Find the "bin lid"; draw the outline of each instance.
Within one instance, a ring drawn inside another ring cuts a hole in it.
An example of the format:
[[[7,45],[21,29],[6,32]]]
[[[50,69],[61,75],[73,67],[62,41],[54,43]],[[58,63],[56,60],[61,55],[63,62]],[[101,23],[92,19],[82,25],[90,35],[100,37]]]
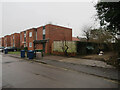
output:
[[[22,50],[20,51],[24,51],[26,50]]]

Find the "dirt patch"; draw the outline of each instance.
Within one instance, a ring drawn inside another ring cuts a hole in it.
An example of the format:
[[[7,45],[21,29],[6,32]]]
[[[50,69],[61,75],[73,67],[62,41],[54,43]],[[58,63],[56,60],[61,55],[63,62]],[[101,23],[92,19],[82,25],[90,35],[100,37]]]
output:
[[[118,57],[116,56],[118,56],[116,52],[106,52],[102,55],[96,55],[98,54],[93,55],[89,55],[81,57],[81,58],[86,59],[98,60],[106,62],[106,63],[114,66],[117,67],[119,66],[117,59]]]
[[[95,54],[93,55],[89,55],[81,57],[81,58],[86,59],[99,60],[105,61],[110,59],[111,57],[115,56],[113,52],[106,52],[102,55]]]

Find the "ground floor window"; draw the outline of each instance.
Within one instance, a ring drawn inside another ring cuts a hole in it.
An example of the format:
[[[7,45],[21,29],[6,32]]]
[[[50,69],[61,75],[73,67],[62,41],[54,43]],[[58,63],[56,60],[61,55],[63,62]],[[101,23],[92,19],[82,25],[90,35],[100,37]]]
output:
[[[30,47],[32,47],[32,43],[30,41],[29,46]]]

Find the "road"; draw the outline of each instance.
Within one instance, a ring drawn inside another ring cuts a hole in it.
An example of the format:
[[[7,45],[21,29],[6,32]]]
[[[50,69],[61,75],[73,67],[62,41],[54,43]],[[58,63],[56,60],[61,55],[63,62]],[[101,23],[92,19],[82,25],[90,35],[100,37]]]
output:
[[[29,61],[28,61],[21,59],[11,57],[3,55],[2,60],[2,87],[5,88],[118,88],[118,83],[115,82],[111,80],[100,77],[95,76],[83,73],[77,72],[73,70],[70,70],[58,67],[51,65],[45,64]]]

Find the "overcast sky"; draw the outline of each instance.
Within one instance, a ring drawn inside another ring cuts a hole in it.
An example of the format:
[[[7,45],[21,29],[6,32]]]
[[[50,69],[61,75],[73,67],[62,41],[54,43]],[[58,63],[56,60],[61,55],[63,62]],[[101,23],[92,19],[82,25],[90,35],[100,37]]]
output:
[[[3,3],[2,4],[2,36],[13,33],[18,32],[29,29],[29,28],[38,27],[42,25],[49,24],[47,23],[52,23],[58,25],[64,26],[72,28],[73,36],[81,36],[82,34],[82,27],[85,25],[89,25],[98,26],[98,23],[94,21],[94,16],[95,18],[96,11],[92,2],[15,2],[5,2]]]

